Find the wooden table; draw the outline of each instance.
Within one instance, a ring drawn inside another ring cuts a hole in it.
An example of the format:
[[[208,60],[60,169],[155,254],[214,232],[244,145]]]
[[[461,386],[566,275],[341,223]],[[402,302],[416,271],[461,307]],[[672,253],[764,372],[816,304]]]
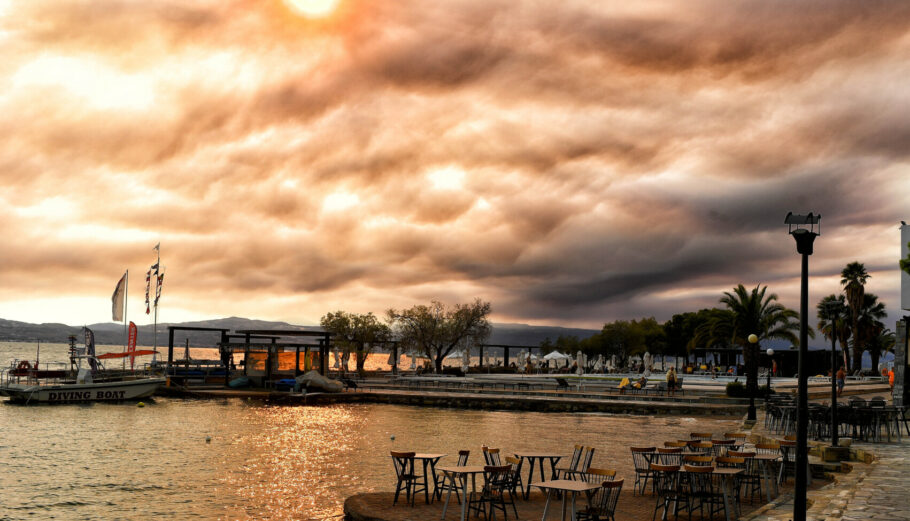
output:
[[[545,505],[542,517],[542,521],[546,521],[552,492],[554,490],[565,492],[562,496],[562,515],[561,519],[565,521],[566,517],[566,498],[570,492],[572,496],[571,505],[571,520],[576,520],[576,497],[579,492],[584,492],[589,493],[602,487],[602,483],[592,483],[581,481],[559,479],[555,480],[543,481],[532,486],[546,490],[547,496]]]
[[[468,476],[471,476],[472,486],[472,491],[476,491],[476,474],[484,474],[484,466],[446,466],[438,468],[445,475],[444,479],[451,478],[454,486],[456,477],[462,481],[462,488],[461,521],[466,521],[467,517],[468,494],[467,487]],[[451,488],[447,493],[445,502],[443,507],[441,519],[445,519],[447,508],[451,494]]]
[[[731,478],[744,472],[745,470],[741,468],[732,468],[722,467],[713,469],[712,476],[720,476],[722,480],[723,497],[725,514],[725,521],[732,521],[731,513],[730,490],[732,490],[730,483]],[[679,470],[684,474],[687,472],[684,467]]]
[[[425,500],[428,505],[430,502],[430,497],[436,498],[436,489],[438,485],[436,478],[435,466],[440,459],[448,454],[430,453],[415,453],[414,459],[422,462],[424,477],[427,484],[425,488]],[[431,497],[428,490],[427,469],[428,464],[429,465],[433,476],[434,489]]]
[[[534,471],[535,462],[538,462],[540,478],[540,481],[545,481],[544,470],[544,460],[549,460],[551,469],[551,480],[556,478],[556,463],[564,456],[557,454],[549,453],[527,452],[516,452],[514,455],[522,460],[528,459],[530,463],[530,467],[524,496],[527,500],[529,493]]]

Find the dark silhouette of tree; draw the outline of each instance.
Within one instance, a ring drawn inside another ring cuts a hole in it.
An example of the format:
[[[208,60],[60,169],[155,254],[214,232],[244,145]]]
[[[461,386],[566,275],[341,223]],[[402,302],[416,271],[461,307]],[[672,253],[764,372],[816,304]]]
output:
[[[863,304],[864,286],[870,277],[863,264],[855,261],[846,265],[841,274],[841,283],[844,287],[847,302],[851,310],[851,329],[853,340],[853,356],[854,364],[853,371],[861,370],[862,353],[864,349],[862,342],[857,336],[859,316]]]
[[[758,285],[750,291],[740,284],[731,292],[725,292],[720,302],[726,305],[727,309],[713,314],[712,318],[700,332],[702,337],[707,337],[709,344],[725,341],[743,348],[748,392],[757,393],[758,348],[762,339],[783,339],[798,344],[798,338],[794,332],[799,330],[798,313],[778,303],[776,294],[766,294],[767,286]],[[759,342],[752,344],[747,339],[752,333],[758,337]],[[809,327],[809,336],[814,337],[814,331]]]
[[[366,314],[356,314],[343,311],[336,311],[327,314],[321,318],[320,323],[325,330],[335,334],[335,341],[344,351],[343,361],[344,359],[343,369],[347,369],[346,364],[350,353],[356,354],[356,366],[358,374],[363,374],[365,360],[376,344],[381,344],[391,339],[391,330],[388,325],[381,322],[371,312]]]
[[[854,336],[854,343],[858,339],[861,345],[869,349],[873,372],[878,372],[878,365],[882,352],[879,345],[873,345],[873,341],[887,329],[882,321],[887,315],[884,303],[880,302],[875,294],[865,293],[863,297],[863,303],[858,315],[858,328]],[[862,351],[860,351],[858,360],[854,358],[854,367],[861,368],[861,361]],[[856,356],[856,350],[853,355]]]
[[[392,308],[388,312],[388,318],[399,338],[400,345],[420,351],[433,361],[436,373],[441,373],[443,359],[456,349],[464,350],[485,342],[491,333],[492,327],[487,318],[491,311],[491,303],[476,299],[472,304],[457,304],[451,307],[434,300],[430,305],[418,305],[409,309],[398,311]]]
[[[847,353],[848,349],[848,339],[850,335],[850,328],[849,324],[851,313],[846,303],[844,295],[836,295],[832,294],[822,299],[817,306],[818,329],[826,338],[832,341],[832,347],[835,341],[839,342],[843,353],[844,366],[846,371],[850,370]]]

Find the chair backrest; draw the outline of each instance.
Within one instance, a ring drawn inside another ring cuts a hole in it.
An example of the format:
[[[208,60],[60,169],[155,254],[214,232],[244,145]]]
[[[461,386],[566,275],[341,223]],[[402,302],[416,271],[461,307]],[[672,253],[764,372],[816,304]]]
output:
[[[727,439],[742,440],[742,441],[746,440],[748,435],[743,432],[728,432],[723,434],[724,438]]]
[[[680,466],[676,465],[667,465],[652,463],[650,466],[654,481],[654,486],[659,497],[662,496],[674,495],[678,490],[678,483]]]
[[[580,461],[579,465],[577,469],[583,472],[587,471],[591,464],[595,450],[595,448],[591,447],[585,447],[583,451],[583,456]]]
[[[691,493],[696,496],[707,495],[712,495],[714,491],[712,476],[714,467],[686,465],[684,467],[687,473],[686,477],[688,481]]]
[[[748,451],[729,451],[727,455],[730,457],[747,458],[745,459],[754,458],[757,452]]]
[[[482,449],[486,465],[497,466],[501,466],[502,464],[500,456],[500,449],[494,449],[484,446]]]
[[[676,454],[684,452],[682,447],[660,447],[662,448],[657,448],[657,452],[663,454]]]
[[[513,471],[520,471],[520,469],[522,462],[520,458],[509,456],[504,457],[506,464],[510,465]]]
[[[746,458],[727,456],[720,456],[715,459],[715,461],[718,467],[745,468],[746,468]]]
[[[457,466],[466,466],[469,458],[470,452],[469,450],[459,450],[458,455],[459,453],[458,463],[457,461]]]
[[[668,442],[664,442],[664,447],[673,448],[683,448],[687,446],[688,445],[688,441],[666,441]]]
[[[694,432],[690,433],[690,438],[698,440],[703,440],[708,441],[712,439],[713,435],[712,433],[698,432]]]
[[[643,471],[645,472],[649,470],[649,463],[646,454],[655,452],[657,447],[631,447],[630,450],[632,454],[634,467],[636,471]]]
[[[780,454],[780,445],[776,443],[760,443],[755,444],[756,454]]]
[[[595,468],[591,467],[581,474],[582,480],[589,483],[599,483],[605,481],[612,481],[616,475],[616,471],[612,469]]]
[[[683,461],[685,464],[699,466],[712,466],[714,458],[712,456],[708,456],[690,455],[692,454],[683,456]]]
[[[582,453],[583,449],[583,445],[574,445],[574,449],[573,454],[569,463],[568,468],[573,471],[577,470]]]
[[[414,459],[416,454],[415,452],[402,452],[390,451],[397,477],[401,477],[408,474],[412,474],[413,472]]]
[[[625,479],[618,480],[604,481],[599,489],[597,489],[589,500],[590,510],[594,512],[599,518],[612,519],[614,515],[623,484]]]
[[[702,441],[700,442],[689,443],[689,447],[693,450],[698,452],[707,453],[713,451],[713,443],[710,441]]]
[[[797,438],[796,435],[785,435],[784,438],[785,441],[791,441],[795,442]]]
[[[513,476],[512,471],[512,465],[488,465],[484,466],[484,475],[485,481],[484,490],[488,491],[501,492],[506,489],[511,488]]]

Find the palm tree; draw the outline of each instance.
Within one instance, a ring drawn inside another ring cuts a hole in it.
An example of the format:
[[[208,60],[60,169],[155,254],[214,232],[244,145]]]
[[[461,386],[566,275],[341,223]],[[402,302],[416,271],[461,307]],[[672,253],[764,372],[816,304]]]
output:
[[[868,293],[863,296],[863,304],[858,313],[858,326],[854,335],[854,343],[869,347],[873,371],[878,371],[878,364],[881,354],[880,346],[873,346],[873,341],[886,329],[881,320],[887,316],[884,303],[878,301],[878,296]],[[854,349],[854,367],[860,368],[862,352]]]
[[[757,389],[757,369],[759,342],[752,344],[748,341],[749,335],[754,334],[761,340],[774,339],[782,339],[796,344],[799,340],[794,332],[799,330],[798,313],[778,303],[776,294],[766,294],[767,286],[758,285],[750,291],[740,284],[731,292],[725,292],[720,302],[726,305],[727,313],[715,313],[707,325],[709,329],[708,334],[709,343],[726,342],[742,347],[746,367],[747,387],[752,397]],[[809,333],[814,339],[814,332],[810,327]]]
[[[861,360],[863,349],[862,341],[858,337],[857,333],[858,329],[859,315],[863,304],[864,286],[870,277],[862,263],[855,261],[846,265],[841,274],[841,283],[844,287],[847,301],[850,307],[852,313],[851,330],[853,338],[853,350],[854,370],[861,370]]]
[[[847,337],[849,337],[849,330],[847,323],[850,317],[850,311],[845,301],[845,296],[842,294],[836,296],[832,294],[821,300],[817,306],[818,328],[827,339],[831,340],[832,350],[835,350],[835,341],[840,341],[842,351],[844,352],[844,360],[845,370],[849,370],[847,363]],[[837,368],[833,366],[832,371],[836,372]]]

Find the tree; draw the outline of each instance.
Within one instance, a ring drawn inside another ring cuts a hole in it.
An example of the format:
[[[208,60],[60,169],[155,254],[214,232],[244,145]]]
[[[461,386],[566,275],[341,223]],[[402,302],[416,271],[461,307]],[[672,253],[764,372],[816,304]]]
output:
[[[848,323],[850,319],[851,313],[846,303],[844,295],[837,295],[831,294],[820,301],[817,306],[818,329],[832,344],[832,349],[835,349],[835,342],[839,340],[844,356],[844,362],[845,370],[849,371],[849,364],[847,364],[847,339],[850,336]],[[836,367],[832,369],[836,372]]]
[[[604,325],[601,332],[601,340],[605,356],[618,356],[618,367],[625,367],[628,357],[638,354],[643,354],[645,350],[644,338],[639,329],[635,327],[634,323],[623,320],[618,320]]]
[[[758,349],[761,340],[772,339],[783,339],[796,344],[798,340],[794,331],[799,331],[798,313],[778,303],[776,294],[766,294],[767,286],[758,285],[750,291],[740,284],[731,292],[725,292],[720,301],[728,308],[719,313],[715,313],[705,327],[709,341],[713,342],[725,340],[731,344],[742,347],[746,369],[747,387],[751,397],[757,392]],[[759,342],[752,344],[747,339],[752,333],[758,337]],[[814,338],[814,331],[809,327],[809,335]]]
[[[487,318],[491,311],[491,304],[478,298],[472,304],[457,304],[451,307],[434,300],[430,305],[418,305],[406,310],[398,311],[392,308],[388,312],[388,317],[399,336],[401,345],[415,349],[423,353],[433,361],[436,373],[441,373],[443,359],[456,349],[468,349],[473,346],[485,342],[493,330]]]
[[[343,350],[343,369],[347,370],[347,360],[352,352],[356,354],[356,368],[358,373],[362,375],[366,358],[376,345],[388,341],[391,337],[391,330],[389,326],[379,321],[377,317],[371,313],[363,314],[348,313],[344,311],[336,311],[327,314],[321,318],[320,323],[323,328],[335,335],[336,342]]]
[[[870,352],[873,371],[878,371],[878,365],[882,352],[879,346],[873,345],[873,341],[887,329],[881,321],[887,316],[884,303],[878,301],[876,294],[866,293],[863,297],[863,304],[858,314],[858,328],[854,335],[854,344],[858,339],[861,345],[867,347]],[[854,349],[854,368],[861,368],[861,361],[862,351],[859,352],[859,359]]]
[[[844,287],[847,301],[851,310],[851,330],[853,338],[853,355],[854,365],[853,370],[861,370],[862,353],[864,349],[862,342],[857,336],[859,316],[863,304],[864,286],[870,277],[862,263],[855,261],[846,265],[841,274],[841,283]]]

